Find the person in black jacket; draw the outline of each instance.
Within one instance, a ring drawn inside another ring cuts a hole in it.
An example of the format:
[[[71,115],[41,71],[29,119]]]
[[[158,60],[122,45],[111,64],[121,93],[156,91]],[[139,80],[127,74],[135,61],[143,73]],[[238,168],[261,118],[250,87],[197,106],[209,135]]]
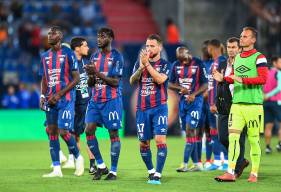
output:
[[[235,37],[232,37],[227,40],[227,51],[228,57],[227,62],[223,62],[219,65],[218,70],[213,70],[213,77],[219,82],[217,86],[217,90],[216,105],[218,113],[218,125],[219,141],[228,149],[229,144],[228,131],[228,121],[229,115],[232,102],[233,88],[234,90],[233,84],[229,84],[225,81],[220,82],[223,77],[230,75],[234,61],[235,56],[239,53],[239,39]],[[249,161],[244,158],[245,147],[245,143],[246,129],[244,129],[241,135],[240,140],[240,155],[238,159],[235,172],[236,174],[236,178],[240,177],[244,169],[249,165]]]

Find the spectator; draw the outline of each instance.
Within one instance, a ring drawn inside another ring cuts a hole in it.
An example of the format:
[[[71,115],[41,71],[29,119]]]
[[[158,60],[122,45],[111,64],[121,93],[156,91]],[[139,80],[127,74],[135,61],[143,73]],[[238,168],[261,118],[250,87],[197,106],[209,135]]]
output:
[[[18,108],[19,104],[19,99],[15,93],[15,87],[11,85],[9,85],[7,90],[8,92],[9,93],[5,94],[2,100],[2,106],[7,109],[14,109]]]
[[[89,0],[85,0],[83,3],[83,4],[80,8],[80,15],[85,25],[86,24],[92,24],[96,16],[96,12],[93,2]]]
[[[27,90],[26,86],[27,85],[21,82],[19,85],[18,97],[19,99],[19,108],[24,109],[28,109],[29,107],[30,96],[30,92]]]
[[[39,107],[40,93],[38,85],[35,83],[33,83],[31,89],[29,104],[30,108],[36,109],[36,108],[38,109]]]
[[[167,43],[172,44],[176,44],[180,42],[180,36],[179,31],[176,25],[172,19],[170,18],[169,17],[166,21],[166,26],[167,28],[166,33],[166,37]]]

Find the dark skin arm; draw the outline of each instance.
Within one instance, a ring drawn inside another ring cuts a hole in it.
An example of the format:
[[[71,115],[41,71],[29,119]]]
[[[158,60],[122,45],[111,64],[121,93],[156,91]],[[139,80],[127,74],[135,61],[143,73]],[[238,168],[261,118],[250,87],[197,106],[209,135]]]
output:
[[[177,84],[169,82],[168,87],[169,89],[179,92],[181,94],[188,94],[189,92],[189,90],[185,88],[180,86]]]
[[[49,98],[48,103],[51,105],[55,105],[59,100],[59,99],[72,89],[79,81],[79,72],[77,71],[72,71],[72,73],[73,81],[69,82],[66,87],[51,97]]]
[[[85,65],[84,67],[86,71],[89,75],[95,75],[101,79],[107,84],[113,87],[117,87],[119,84],[119,80],[121,80],[117,77],[108,77],[98,71],[97,70],[94,64],[92,63],[89,65]]]
[[[47,83],[45,75],[43,77],[42,75],[41,86],[41,95],[45,95],[47,91]],[[41,97],[40,98],[40,109],[43,110],[43,106],[45,101],[45,98]]]
[[[87,83],[89,87],[91,87],[95,86],[95,76],[93,75],[88,75],[89,78],[88,79]]]

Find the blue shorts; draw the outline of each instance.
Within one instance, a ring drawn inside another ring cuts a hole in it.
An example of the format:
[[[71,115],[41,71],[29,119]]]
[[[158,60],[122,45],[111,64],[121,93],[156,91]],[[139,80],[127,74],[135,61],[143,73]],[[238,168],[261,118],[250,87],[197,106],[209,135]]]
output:
[[[199,120],[201,116],[203,104],[203,97],[201,96],[199,96],[195,98],[195,100],[191,103],[189,103],[185,100],[181,100],[179,104],[179,114],[181,121],[182,130],[186,130],[186,125],[189,125],[190,129],[196,129],[198,128]]]
[[[168,123],[168,110],[167,103],[163,105],[159,106],[149,109],[143,111],[141,110],[137,110],[136,113],[136,119],[137,131],[138,137],[140,141],[146,141],[151,139],[156,135],[167,135]]]
[[[74,125],[74,131],[73,133],[77,135],[79,135],[83,134],[83,133],[85,129],[85,116],[87,109],[87,107],[88,103],[84,103],[86,104],[75,104],[75,108]]]
[[[99,125],[104,125],[104,127],[110,130],[114,130],[119,129],[122,127],[122,112],[123,106],[121,97],[119,97],[103,103],[99,103],[95,102],[91,99],[88,105],[85,122],[88,123],[95,123]]]
[[[73,130],[74,120],[74,101],[69,101],[71,102],[64,100],[59,100],[55,106],[48,106],[50,110],[48,111],[46,111],[46,117],[47,125],[58,125],[58,128],[61,129],[65,129],[71,131]]]
[[[280,104],[276,101],[267,101],[265,102],[264,103],[264,122],[267,123],[273,123],[275,119],[279,122],[281,122],[281,104]]]

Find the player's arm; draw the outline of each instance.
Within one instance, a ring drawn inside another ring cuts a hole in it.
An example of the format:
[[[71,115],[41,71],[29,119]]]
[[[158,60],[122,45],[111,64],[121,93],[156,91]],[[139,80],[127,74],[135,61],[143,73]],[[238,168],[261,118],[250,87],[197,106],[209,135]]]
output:
[[[94,87],[96,82],[95,80],[96,80],[94,75],[88,75],[88,78],[87,83],[89,87]]]
[[[131,77],[130,76],[130,80],[129,80],[131,85],[135,84],[134,83],[139,81],[141,77],[142,73],[143,72],[145,68],[144,65],[141,64],[143,63],[137,62],[135,66],[133,71],[134,71]],[[137,63],[140,63],[138,69],[137,67]]]
[[[256,62],[258,76],[256,77],[251,77],[243,78],[235,76],[232,76],[232,78],[238,82],[239,82],[246,85],[264,85],[266,83],[267,77],[268,72],[267,61],[264,55],[261,54],[257,59]]]
[[[200,86],[198,90],[192,93],[192,95],[196,96],[200,94],[201,94],[207,90],[208,86],[207,74],[206,69],[204,64],[200,61],[199,68],[200,66]]]
[[[165,82],[168,78],[168,76],[166,74],[160,73],[152,67],[150,63],[148,62],[146,63],[145,64],[146,68],[148,72],[149,72],[153,79],[156,83],[161,84]]]
[[[55,105],[59,99],[72,89],[77,85],[80,79],[79,76],[79,72],[76,70],[75,70],[71,72],[73,80],[68,83],[65,88],[64,88],[51,97],[48,101],[49,104],[51,105]]]
[[[43,107],[45,101],[45,97],[47,92],[47,81],[45,75],[43,75],[41,81],[41,89],[40,104],[40,109],[44,110]]]

